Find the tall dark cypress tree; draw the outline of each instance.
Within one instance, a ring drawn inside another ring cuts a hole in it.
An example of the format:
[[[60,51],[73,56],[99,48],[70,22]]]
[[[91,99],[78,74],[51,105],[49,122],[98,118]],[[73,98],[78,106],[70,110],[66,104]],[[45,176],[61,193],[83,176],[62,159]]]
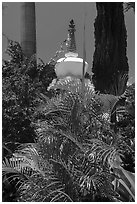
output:
[[[95,29],[95,50],[93,58],[93,69],[92,67],[93,75],[93,82],[97,91],[99,91],[102,93],[110,93],[115,94],[117,93],[112,93],[112,88],[114,85],[117,86],[119,76],[128,73],[129,68],[128,66],[128,62],[126,54],[127,40],[126,28],[125,25],[123,9],[123,4],[121,1],[120,3],[114,2],[104,2],[102,3],[96,3],[97,13],[97,17],[96,17],[94,25]]]

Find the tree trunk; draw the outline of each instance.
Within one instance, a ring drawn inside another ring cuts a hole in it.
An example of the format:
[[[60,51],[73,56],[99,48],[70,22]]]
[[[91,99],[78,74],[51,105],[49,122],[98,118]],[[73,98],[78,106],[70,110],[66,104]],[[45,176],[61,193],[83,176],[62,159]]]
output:
[[[32,55],[36,54],[36,27],[35,10],[35,3],[33,2],[23,2],[19,3],[21,4],[21,46],[24,53],[27,57],[31,57]]]
[[[128,62],[126,54],[127,41],[127,37],[125,24],[123,10],[123,3],[116,3],[112,2],[106,3],[96,3],[97,11],[97,17],[96,17],[94,25],[95,29],[95,50],[93,58],[93,67],[92,69],[93,73],[93,77],[92,79],[96,90],[101,92],[102,93],[108,93],[115,94],[117,93],[112,93],[112,87],[117,86],[118,86],[119,80],[119,76],[123,75],[128,73],[129,68],[128,67]],[[124,91],[123,89],[122,92]]]

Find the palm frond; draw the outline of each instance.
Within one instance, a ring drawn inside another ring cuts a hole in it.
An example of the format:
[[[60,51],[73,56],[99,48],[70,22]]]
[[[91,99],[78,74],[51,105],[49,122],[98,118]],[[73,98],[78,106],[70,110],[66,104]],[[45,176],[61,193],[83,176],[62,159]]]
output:
[[[5,158],[2,165],[3,170],[4,174],[12,173],[13,175],[14,173],[17,174],[24,173],[24,176],[27,176],[29,173],[29,169],[25,168],[25,170],[22,166],[22,160],[18,159],[14,159],[13,157],[9,159]]]
[[[102,108],[102,112],[106,112],[106,113],[110,111],[111,113],[119,100],[119,97],[117,96],[112,95],[108,94],[97,94],[95,97],[100,99],[101,100],[103,104]]]
[[[80,79],[70,77],[66,77],[66,78],[61,79],[55,82],[54,80],[53,84],[52,82],[48,88],[48,90],[52,89],[54,90],[59,89],[64,91],[68,91],[73,93],[77,93],[81,94],[83,90],[82,89],[82,84]],[[86,80],[84,86],[85,84],[85,93],[88,93],[93,94],[94,92],[94,88],[91,82],[89,81],[91,80]]]

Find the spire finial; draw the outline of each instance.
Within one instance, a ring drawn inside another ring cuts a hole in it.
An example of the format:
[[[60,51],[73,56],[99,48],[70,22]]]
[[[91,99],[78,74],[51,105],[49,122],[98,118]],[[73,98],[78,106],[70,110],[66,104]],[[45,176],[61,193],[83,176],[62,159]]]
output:
[[[67,52],[77,53],[76,52],[76,47],[75,36],[74,32],[76,31],[75,26],[73,18],[70,22],[68,31],[68,33],[69,31],[66,45],[67,47]]]

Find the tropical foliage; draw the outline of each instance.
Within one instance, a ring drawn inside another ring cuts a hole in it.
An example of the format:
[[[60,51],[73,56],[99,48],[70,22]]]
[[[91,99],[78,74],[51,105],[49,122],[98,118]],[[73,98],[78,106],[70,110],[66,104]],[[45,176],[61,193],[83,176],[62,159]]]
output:
[[[46,64],[39,60],[36,66],[35,59],[34,55],[29,59],[23,55],[22,50],[19,43],[9,40],[9,45],[6,52],[10,56],[10,60],[3,60],[2,72],[3,94],[2,103],[3,107],[2,112],[3,116],[2,120],[3,126],[2,124],[3,130],[3,147],[5,147],[4,154],[8,154],[7,153],[9,146],[11,150],[15,150],[15,144],[27,142],[34,142],[35,134],[33,127],[31,125],[31,118],[36,101],[37,95],[40,92],[47,94],[47,88],[52,79],[56,77],[53,66]]]
[[[133,9],[134,13],[135,11],[135,2],[125,2],[124,5],[124,10],[126,13],[129,9]]]
[[[15,183],[16,193],[16,201],[30,202],[35,201],[47,202],[49,201],[60,202],[107,201],[134,201],[134,174],[124,169],[122,165],[124,165],[124,154],[128,152],[133,155],[134,161],[134,149],[132,145],[134,142],[134,136],[127,136],[125,127],[117,126],[116,132],[110,119],[116,105],[122,98],[127,96],[118,97],[111,95],[100,95],[95,94],[94,88],[89,79],[85,81],[84,90],[81,85],[81,80],[68,77],[60,80],[54,80],[47,89],[55,91],[54,96],[50,99],[42,93],[39,98],[39,104],[35,110],[33,116],[32,124],[36,134],[36,142],[25,144],[20,146],[9,159],[5,158],[3,162],[3,176],[9,177],[8,181]],[[117,123],[124,119],[119,107],[117,115]],[[134,125],[132,124],[129,128]]]

